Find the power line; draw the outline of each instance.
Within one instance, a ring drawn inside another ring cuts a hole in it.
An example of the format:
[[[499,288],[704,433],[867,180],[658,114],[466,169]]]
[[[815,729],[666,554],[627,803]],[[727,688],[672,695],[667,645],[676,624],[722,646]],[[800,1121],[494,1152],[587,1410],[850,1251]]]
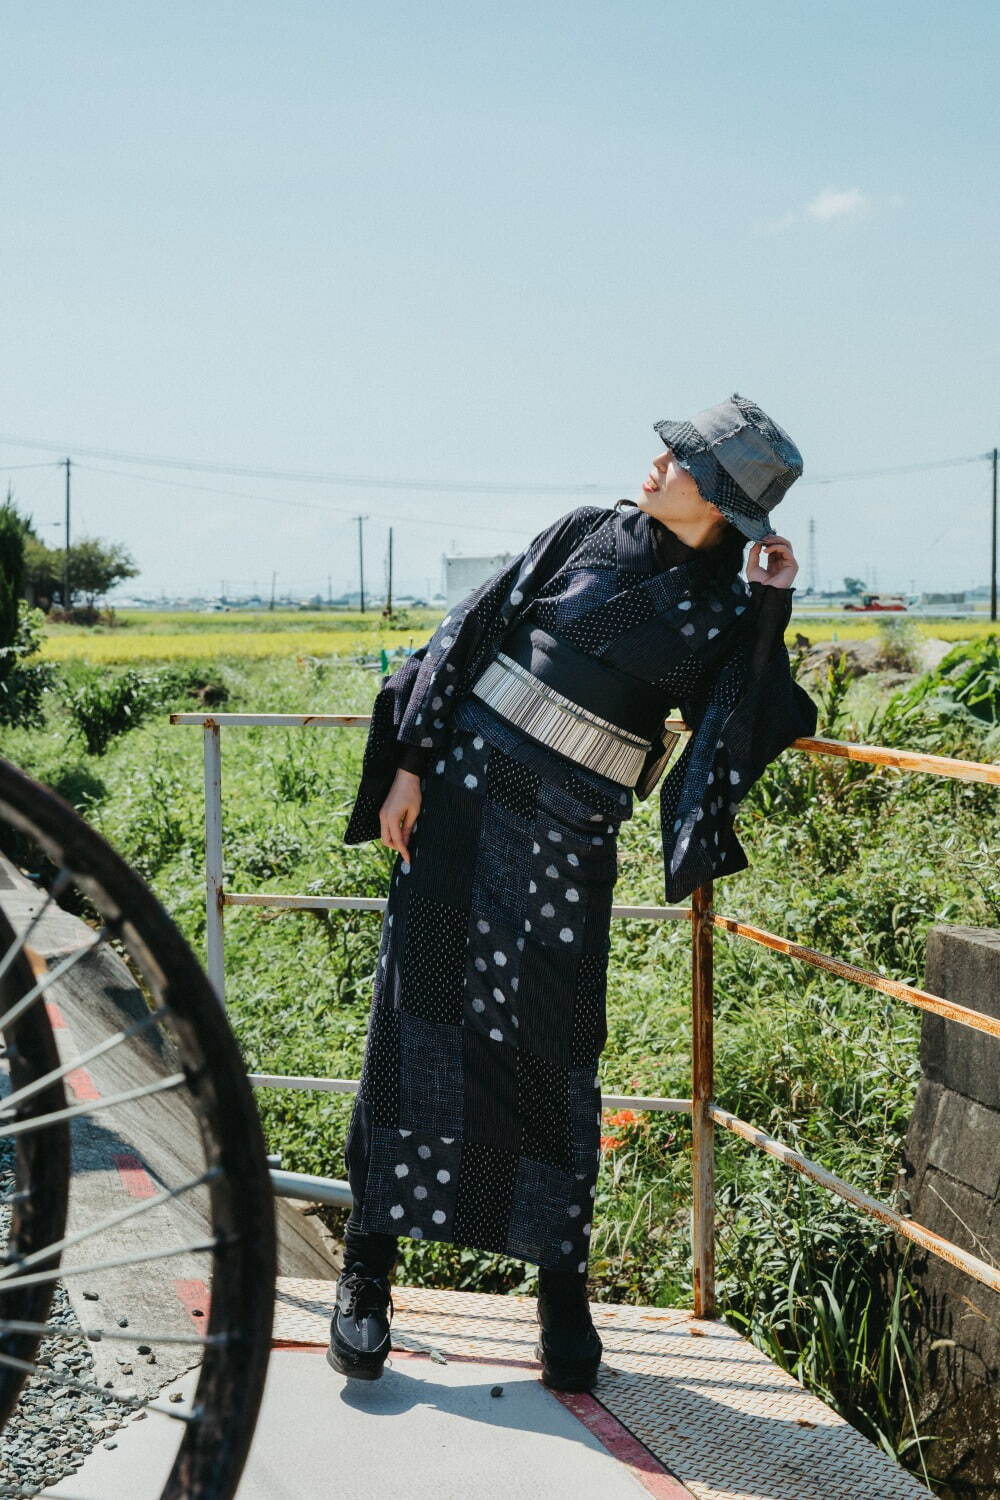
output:
[[[74,460],[74,466],[77,471],[110,475],[127,478],[131,481],[158,485],[201,493],[213,494],[233,499],[248,499],[264,503],[344,515],[352,519],[357,514],[351,507],[318,501],[303,501],[249,492],[242,492],[145,475],[89,464],[81,464]],[[398,524],[405,520],[409,525],[442,527],[453,529],[457,523],[453,520],[437,520],[427,517],[404,518],[398,512],[391,514],[372,512],[372,518]],[[521,529],[516,525],[502,527],[462,521],[462,529],[508,535]]]
[[[69,448],[75,453],[110,461],[253,478],[325,484],[355,488],[436,492],[557,495],[582,492],[604,492],[615,487],[595,482],[575,484],[496,484],[470,480],[437,480],[393,479],[337,473],[253,468],[245,466],[216,464],[183,459],[145,456],[75,444],[55,443],[20,439],[10,434],[0,434],[0,441],[15,446],[62,452]]]
[[[134,455],[87,446],[75,451],[141,466],[335,485],[349,485],[355,488],[446,493],[536,495],[611,493],[616,487],[585,483],[568,486],[548,485],[498,485],[472,481],[442,480],[388,480],[365,477],[227,466],[188,460]],[[247,499],[261,503],[356,516],[355,509],[326,502],[293,500],[171,480],[73,461],[79,469],[201,493],[217,494],[228,499]],[[803,475],[800,485],[822,485],[912,474],[992,461],[996,487],[996,449],[985,453],[813,477]],[[519,525],[493,526],[463,521],[405,517],[396,512],[390,515],[371,513],[373,519],[419,527],[442,526],[509,536],[522,529]],[[54,462],[3,466],[9,471],[66,467],[66,527],[68,544],[70,458]],[[68,445],[22,439],[0,433],[0,441],[17,446],[64,452]],[[995,563],[995,537],[992,554]]]
[[[802,477],[796,484],[826,484],[866,478],[890,476],[943,468],[949,468],[964,464],[981,462],[990,458],[991,453],[981,453],[956,459],[931,461],[917,464],[896,466],[888,468],[858,471],[823,477],[812,478]]]
[[[193,484],[146,475],[134,474],[126,470],[114,469],[88,464],[77,463],[76,467],[85,472],[111,475],[149,484],[156,484],[173,488],[234,498],[256,500],[267,503],[297,508],[338,512],[352,517],[355,513],[350,507],[324,504],[320,502],[295,500],[246,492],[234,491],[217,487]]]
[[[365,489],[451,493],[548,495],[610,492],[618,487],[614,484],[583,482],[568,484],[499,484],[472,480],[438,479],[433,480],[393,479],[338,473],[253,468],[239,465],[224,465],[192,460],[143,455],[79,445],[28,440],[0,433],[0,441],[11,445],[64,453],[68,450],[89,457],[144,466],[296,482],[317,483]],[[802,476],[799,485],[824,484],[910,473],[990,460],[992,451],[948,459],[814,477]]]

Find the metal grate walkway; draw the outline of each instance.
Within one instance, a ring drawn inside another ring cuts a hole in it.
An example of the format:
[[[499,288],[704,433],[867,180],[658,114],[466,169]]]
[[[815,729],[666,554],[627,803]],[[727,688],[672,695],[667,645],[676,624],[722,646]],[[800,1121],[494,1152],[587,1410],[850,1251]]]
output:
[[[594,1318],[606,1350],[595,1394],[558,1398],[629,1472],[636,1485],[662,1500],[918,1500],[931,1492],[723,1322],[697,1320],[688,1312],[593,1303]],[[420,1363],[423,1383],[433,1383],[436,1368],[459,1362],[536,1373],[534,1299],[399,1287],[394,1288],[393,1342],[399,1352],[395,1369],[408,1374]],[[278,1348],[327,1347],[332,1286],[323,1282],[282,1279],[278,1285],[274,1339]],[[333,1422],[364,1420],[365,1391],[378,1388],[350,1382],[360,1392],[347,1407],[331,1408]],[[461,1485],[461,1459],[456,1457],[455,1490],[473,1500],[476,1492]],[[386,1422],[377,1422],[378,1444],[383,1453],[387,1444]],[[344,1379],[329,1370],[330,1379],[345,1386]],[[463,1447],[456,1430],[455,1454]]]

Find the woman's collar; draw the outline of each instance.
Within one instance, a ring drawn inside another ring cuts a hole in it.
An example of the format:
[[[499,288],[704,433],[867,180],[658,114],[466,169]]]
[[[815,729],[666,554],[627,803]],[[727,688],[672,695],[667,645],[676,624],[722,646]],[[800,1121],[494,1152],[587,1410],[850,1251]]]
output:
[[[645,520],[639,522],[655,571],[661,571],[667,567],[694,561],[709,572],[731,572],[735,575],[742,570],[745,543],[731,524],[717,544],[709,548],[695,547],[685,542],[664,522],[630,499],[620,499],[614,508],[619,515],[626,506]],[[672,557],[672,561],[663,559],[668,556]]]

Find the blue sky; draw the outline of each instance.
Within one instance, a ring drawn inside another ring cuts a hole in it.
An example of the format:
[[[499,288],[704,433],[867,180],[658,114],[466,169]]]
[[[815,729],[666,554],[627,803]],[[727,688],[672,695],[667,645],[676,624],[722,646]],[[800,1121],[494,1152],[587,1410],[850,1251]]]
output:
[[[394,523],[400,586],[437,582],[441,550],[513,550],[571,506],[634,495],[658,446],[653,421],[686,416],[737,391],[757,399],[798,441],[806,473],[775,513],[775,529],[793,540],[805,589],[813,519],[817,584],[836,587],[848,572],[884,588],[959,588],[988,581],[990,472],[981,455],[1000,441],[997,332],[998,200],[997,11],[995,5],[732,3],[402,3],[40,4],[5,15],[0,310],[4,358],[0,483],[11,466],[74,456],[74,526],[127,543],[143,568],[138,589],[178,591],[270,586],[340,591],[355,579],[353,513],[366,512],[371,576],[380,577],[387,525]],[[55,542],[63,508],[60,470],[12,471],[15,494]],[[128,464],[101,451],[262,472],[240,475]],[[925,471],[821,483],[837,475],[922,464]],[[263,477],[284,471],[327,476],[323,481]]]

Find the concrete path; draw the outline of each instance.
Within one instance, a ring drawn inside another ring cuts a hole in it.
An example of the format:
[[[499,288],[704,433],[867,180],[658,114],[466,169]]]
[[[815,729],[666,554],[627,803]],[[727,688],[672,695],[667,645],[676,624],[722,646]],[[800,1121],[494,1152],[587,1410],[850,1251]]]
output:
[[[238,1500],[376,1500],[396,1494],[415,1500],[471,1500],[501,1494],[504,1500],[539,1500],[539,1496],[599,1500],[648,1500],[650,1489],[596,1431],[540,1383],[534,1370],[457,1361],[441,1366],[420,1355],[398,1354],[378,1382],[351,1382],[329,1368],[320,1349],[274,1352],[260,1419]],[[97,1448],[77,1474],[50,1492],[64,1500],[154,1500],[169,1472],[178,1439],[169,1420],[152,1415],[117,1432],[115,1449]],[[659,1500],[691,1500],[690,1492],[662,1474]]]
[[[378,1383],[347,1382],[324,1362],[333,1290],[324,1265],[318,1277],[281,1277],[277,1289],[274,1351],[261,1415],[239,1495],[241,1500],[376,1500],[395,1494],[439,1500],[628,1500],[651,1494],[657,1500],[918,1500],[930,1493],[727,1324],[694,1319],[687,1311],[595,1304],[592,1310],[606,1350],[594,1394],[563,1397],[542,1387],[534,1354],[536,1327],[532,1299],[396,1287],[392,1364]],[[177,1182],[201,1164],[199,1144],[181,1095],[166,1096],[75,1123],[72,1224],[92,1222],[159,1182]],[[133,1419],[92,1453],[80,1471],[49,1492],[63,1500],[157,1500],[180,1440],[180,1424],[152,1412]],[[159,1276],[137,1266],[105,1283],[89,1277],[100,1300],[75,1304],[84,1321],[125,1310],[134,1329],[143,1313],[163,1332],[203,1326],[204,1270],[181,1257]],[[121,961],[109,950],[88,976],[84,963],[53,993],[50,1014],[65,1058],[143,1012],[142,1001]],[[171,1060],[152,1039],[101,1058],[69,1084],[74,1096],[98,1098],[171,1069]],[[129,1372],[133,1385],[150,1392],[164,1380],[190,1402],[198,1372],[184,1372],[167,1346],[156,1351],[157,1364]],[[79,944],[81,923],[54,912],[37,945],[47,961]],[[207,1220],[196,1193],[157,1223],[157,1235],[188,1237]],[[23,925],[39,895],[12,882],[3,892],[4,908]],[[100,1248],[119,1249],[115,1230]]]
[[[536,1329],[532,1299],[396,1287],[392,1361],[378,1383],[352,1383],[330,1369],[324,1360],[331,1299],[327,1283],[282,1279],[277,1288],[276,1339],[263,1407],[238,1500],[375,1500],[398,1495],[440,1500],[643,1500],[925,1500],[930,1492],[726,1324],[695,1319],[687,1311],[595,1304],[592,1310],[605,1347],[598,1383],[592,1395],[558,1395],[542,1386],[533,1353]],[[98,1447],[81,1471],[52,1492],[62,1500],[155,1500],[169,1469],[180,1436],[168,1419],[151,1414],[114,1435],[115,1448]],[[178,1386],[190,1400],[194,1378],[185,1375]]]

